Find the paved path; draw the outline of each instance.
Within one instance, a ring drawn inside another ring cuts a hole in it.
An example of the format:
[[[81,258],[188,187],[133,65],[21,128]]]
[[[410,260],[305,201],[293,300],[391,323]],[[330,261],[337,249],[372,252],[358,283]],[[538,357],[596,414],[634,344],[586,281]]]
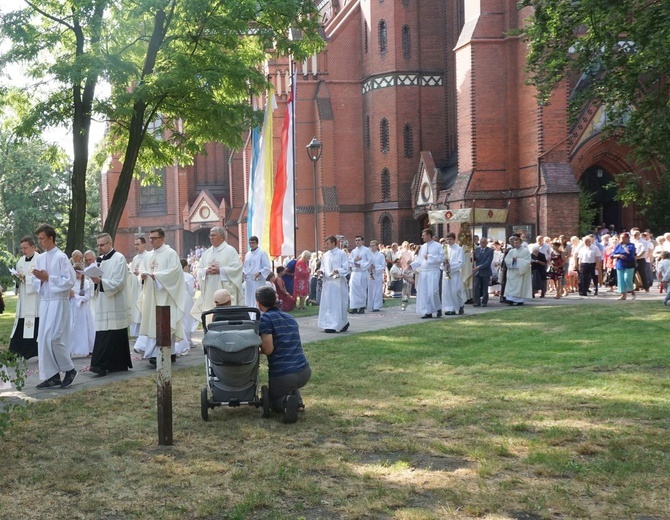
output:
[[[135,377],[152,375],[156,370],[138,355],[133,353],[132,356],[134,368],[127,372],[113,373],[103,377],[99,377],[87,371],[91,358],[74,358],[74,364],[79,373],[74,385],[66,389],[39,390],[35,387],[39,382],[36,357],[27,362],[28,375],[22,392],[12,389],[0,390],[0,397],[9,397],[9,401],[28,401],[57,398],[77,391]],[[354,334],[410,324],[424,323],[429,320],[422,320],[415,314],[415,306],[412,301],[405,312],[398,306],[384,308],[381,312],[350,316],[350,328],[346,334]],[[564,298],[556,299],[551,296],[543,299],[534,299],[527,303],[528,306],[550,306],[601,303],[610,303],[620,305],[635,305],[635,301],[617,301],[618,295],[614,293],[601,292],[599,296],[582,297],[572,294]],[[298,318],[302,340],[305,344],[320,340],[338,338],[336,334],[326,334],[317,327],[317,316]],[[198,345],[186,356],[179,357],[172,369],[176,370],[187,367],[204,365],[203,352],[199,345],[203,333],[199,330],[194,336],[194,342]],[[465,305],[465,315],[444,317],[440,320],[453,319],[497,311],[512,311],[512,307],[499,303],[496,298],[491,300],[486,308]],[[638,293],[637,301],[657,301],[661,306],[664,295],[659,295],[656,288],[652,288],[650,293]]]

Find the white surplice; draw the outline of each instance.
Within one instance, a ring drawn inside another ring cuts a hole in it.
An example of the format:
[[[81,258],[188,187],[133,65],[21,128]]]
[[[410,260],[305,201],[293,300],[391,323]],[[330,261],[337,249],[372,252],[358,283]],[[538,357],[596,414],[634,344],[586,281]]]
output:
[[[134,273],[140,273],[147,270],[145,266],[145,261],[148,255],[147,250],[142,253],[138,253],[132,260],[127,278],[126,296],[127,296],[129,312],[130,335],[135,337],[139,335],[139,331],[141,319],[141,314],[137,304],[142,289],[142,285],[140,275]]]
[[[368,271],[373,273],[373,277],[369,277],[367,295],[367,309],[371,311],[380,310],[383,306],[383,295],[384,273],[386,266],[386,260],[384,254],[379,251],[371,253],[371,263]]]
[[[505,263],[507,267],[504,296],[507,300],[518,303],[522,302],[526,299],[532,298],[531,256],[531,254],[527,248],[523,246],[519,248],[514,248],[509,251],[505,257]]]
[[[449,274],[447,278],[445,267],[443,267],[444,275],[442,282],[442,308],[443,312],[458,312],[460,308],[464,306],[464,299],[462,278],[461,271],[464,264],[464,251],[462,247],[456,244],[453,244],[445,248],[445,259],[449,261]]]
[[[38,354],[39,376],[41,380],[47,380],[59,373],[69,371],[74,368],[69,352],[70,318],[69,293],[76,283],[76,274],[67,256],[55,246],[38,257],[35,263],[35,270],[46,270],[49,279],[43,283],[33,275],[31,279],[33,286],[40,296],[40,322],[38,336]]]
[[[442,247],[438,242],[432,240],[422,245],[415,259],[411,264],[412,270],[418,273],[415,279],[415,284],[417,293],[416,298],[416,312],[419,316],[436,313],[441,309],[439,285],[439,278],[442,272],[440,269],[444,261],[444,251]]]
[[[369,269],[372,259],[372,252],[367,246],[358,246],[351,251],[348,260],[351,274],[349,282],[349,308],[354,309],[365,308],[367,303],[367,299],[369,275]],[[359,260],[354,259],[359,258]]]
[[[93,283],[84,276],[83,289],[78,279],[73,289],[74,294],[70,301],[70,342],[69,351],[71,356],[87,356],[93,352],[96,331],[94,318],[90,303],[91,298],[93,291]]]
[[[250,250],[246,253],[243,268],[244,286],[244,305],[250,307],[256,307],[255,293],[258,288],[265,285],[266,280],[272,269],[268,254],[258,247],[254,250]]]
[[[14,336],[19,319],[24,319],[24,325],[23,338],[35,338],[35,320],[39,315],[39,293],[33,285],[30,275],[36,261],[40,254],[36,251],[29,262],[24,255],[16,264],[16,270],[23,278],[23,280],[18,280],[18,297],[14,322],[12,331],[10,337]]]
[[[347,254],[337,247],[324,253],[322,258],[321,269],[323,273],[323,281],[318,319],[318,328],[340,331],[348,321],[347,313],[348,291],[346,276],[349,272],[349,264]],[[334,276],[334,270],[338,270],[338,276]]]

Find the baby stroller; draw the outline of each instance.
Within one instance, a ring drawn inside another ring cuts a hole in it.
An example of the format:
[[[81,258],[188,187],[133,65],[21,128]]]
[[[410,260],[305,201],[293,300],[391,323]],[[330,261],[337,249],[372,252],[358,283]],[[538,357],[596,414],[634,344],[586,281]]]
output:
[[[262,407],[262,417],[269,417],[271,413],[268,387],[264,385],[261,389],[261,397],[258,396],[259,348],[261,342],[259,334],[260,310],[249,307],[228,306],[214,308],[201,314],[204,334],[202,342],[205,358],[207,385],[201,389],[201,413],[203,421],[208,421],[210,408],[223,405],[234,407],[245,405]],[[212,322],[207,326],[206,317],[213,314]]]

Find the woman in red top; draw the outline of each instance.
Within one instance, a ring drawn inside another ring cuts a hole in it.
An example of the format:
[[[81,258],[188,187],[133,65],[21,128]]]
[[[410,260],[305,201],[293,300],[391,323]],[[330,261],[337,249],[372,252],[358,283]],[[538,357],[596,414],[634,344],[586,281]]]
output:
[[[292,311],[295,307],[296,302],[294,298],[287,290],[284,282],[281,277],[285,269],[282,265],[277,268],[277,275],[270,280],[274,283],[276,290],[277,296],[281,303],[281,308],[284,312],[288,312]]]
[[[295,265],[294,282],[294,289],[293,296],[294,296],[299,310],[303,310],[308,299],[309,295],[310,276],[309,261],[311,255],[310,251],[305,250],[299,257]]]

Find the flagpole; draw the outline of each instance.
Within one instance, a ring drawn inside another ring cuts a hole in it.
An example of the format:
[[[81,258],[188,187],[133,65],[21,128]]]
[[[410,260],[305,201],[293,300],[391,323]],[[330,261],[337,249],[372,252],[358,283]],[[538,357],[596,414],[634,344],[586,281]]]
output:
[[[296,106],[297,102],[296,91],[296,87],[297,79],[295,73],[295,62],[291,57],[290,62],[291,86],[292,109],[293,157],[292,156],[293,163],[293,192],[294,210],[293,214],[294,226],[294,258],[297,258],[297,205],[296,170],[297,172],[296,155],[296,138],[297,128],[295,114],[296,116]]]

